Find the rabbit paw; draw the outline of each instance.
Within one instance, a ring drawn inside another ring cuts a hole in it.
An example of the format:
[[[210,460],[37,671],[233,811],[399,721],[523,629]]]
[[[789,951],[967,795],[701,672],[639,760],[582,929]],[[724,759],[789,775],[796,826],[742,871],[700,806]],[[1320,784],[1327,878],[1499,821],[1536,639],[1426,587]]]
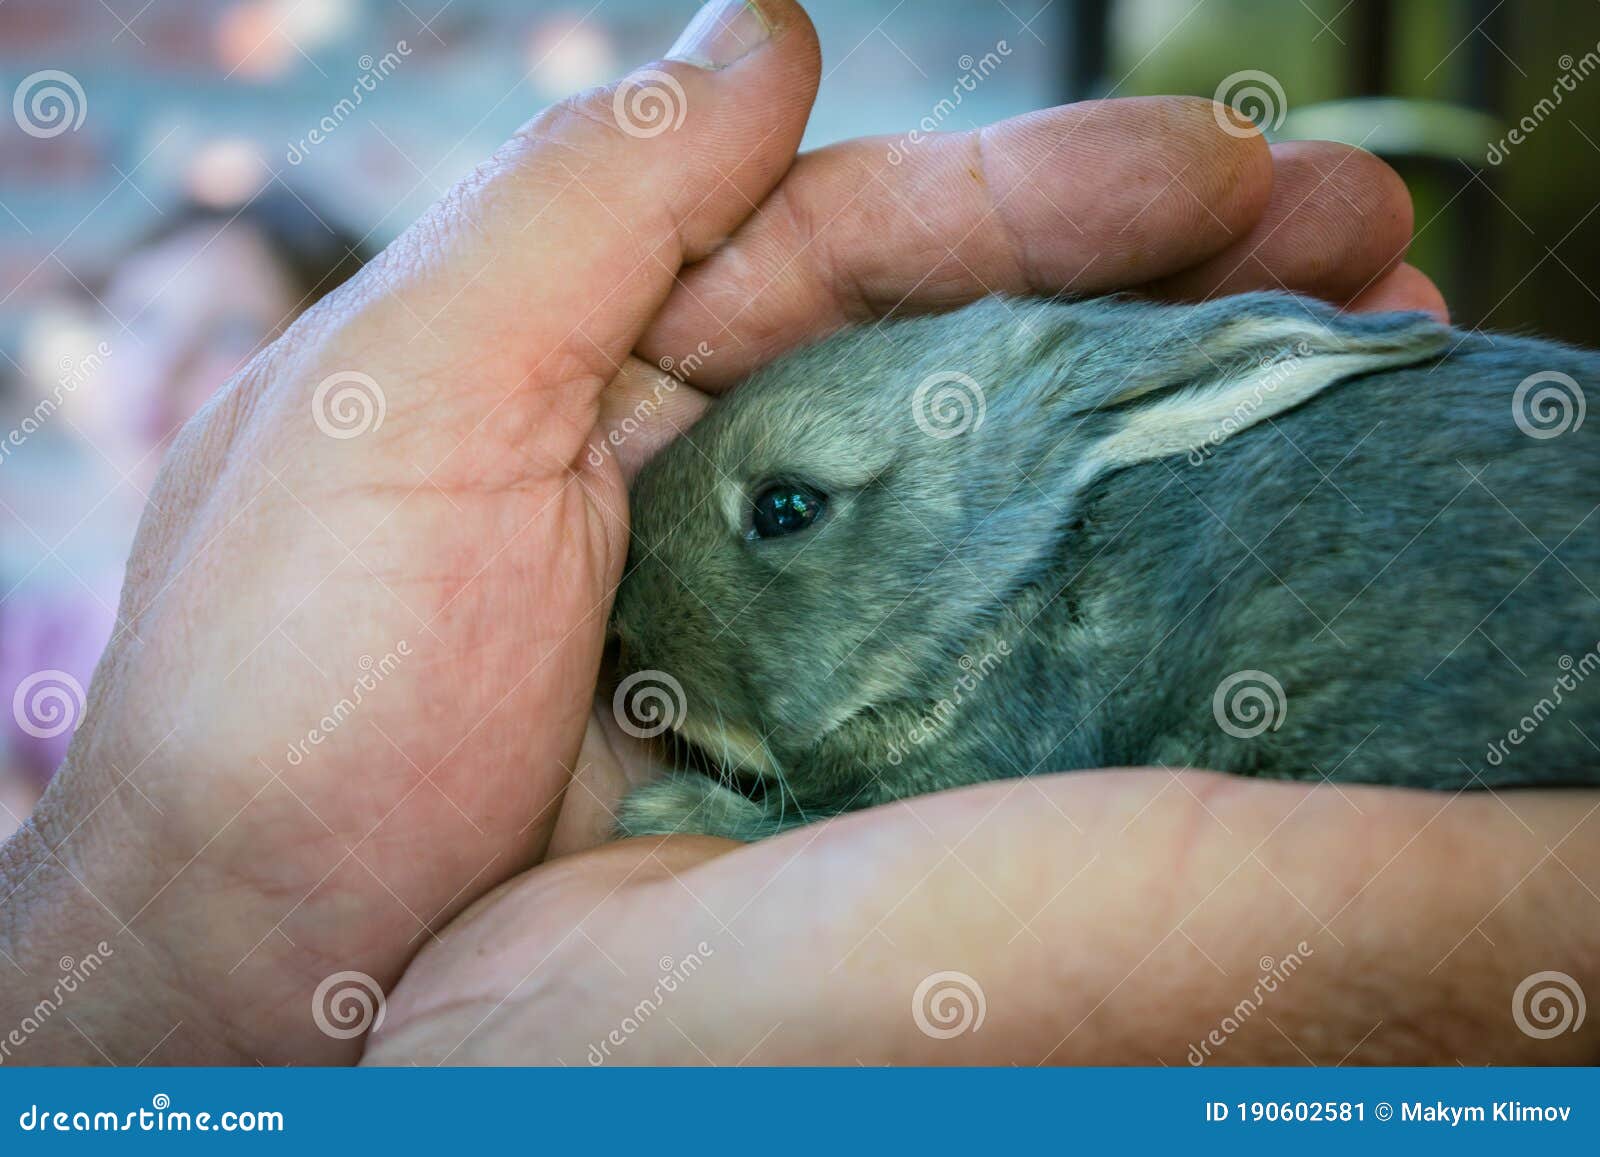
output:
[[[702,834],[744,841],[754,840],[771,833],[772,826],[762,805],[702,774],[674,773],[632,791],[623,799],[618,809],[616,827],[619,835],[625,837],[649,835]]]

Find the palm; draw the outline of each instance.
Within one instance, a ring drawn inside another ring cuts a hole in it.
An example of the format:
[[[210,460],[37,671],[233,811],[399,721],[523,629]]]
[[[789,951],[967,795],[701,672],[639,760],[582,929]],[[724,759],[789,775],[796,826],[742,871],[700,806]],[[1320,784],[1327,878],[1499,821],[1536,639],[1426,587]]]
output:
[[[602,672],[570,785],[563,800],[558,828],[550,851],[553,856],[584,849],[609,838],[614,832],[616,803],[633,788],[657,778],[668,769],[654,745],[623,727],[612,698],[610,672]],[[658,443],[685,430],[712,401],[712,396],[681,382],[673,382],[668,404],[656,409],[657,424],[647,437],[622,441],[605,459],[603,469],[616,467],[619,478],[633,474]],[[661,376],[640,360],[630,357],[619,376],[608,388],[603,428],[638,410],[639,399],[650,398],[652,407],[659,404]],[[607,588],[606,606],[618,575],[612,574]],[[622,511],[626,499],[622,497],[617,508]]]
[[[1278,220],[1255,224],[1270,194],[1295,207],[1317,190],[1359,201],[1381,185],[1359,159],[1302,156],[1277,185],[1263,143],[1223,133],[1205,102],[1118,102],[1024,118],[977,138],[951,133],[891,173],[877,141],[851,142],[793,162],[819,71],[815,38],[798,9],[784,10],[772,46],[719,73],[669,62],[691,110],[680,130],[643,140],[616,133],[607,92],[542,116],[362,274],[316,309],[181,436],[130,565],[126,628],[106,656],[67,768],[36,815],[46,845],[82,870],[43,872],[92,920],[114,919],[157,948],[145,976],[170,978],[133,1060],[178,1019],[186,1036],[251,1059],[341,1059],[358,1043],[322,1037],[305,1011],[315,984],[334,971],[363,970],[388,989],[412,955],[454,912],[549,849],[574,850],[602,839],[619,795],[656,769],[593,694],[609,594],[626,558],[625,479],[650,450],[692,420],[705,397],[679,388],[651,427],[593,466],[585,449],[632,412],[649,362],[718,343],[699,380],[720,389],[776,352],[885,307],[936,308],[989,291],[1090,292],[1144,283],[1192,266],[1182,292],[1202,293],[1234,276],[1246,251],[1297,288],[1327,274],[1322,244]],[[331,374],[367,374],[387,395],[387,420],[357,438],[328,438],[313,422],[313,390]],[[1369,284],[1393,254],[1382,236],[1337,268],[1352,284]],[[891,179],[905,188],[962,188],[931,217],[925,200],[857,195]],[[399,657],[348,715],[323,723],[391,653]],[[932,276],[925,260],[930,233],[962,248]],[[600,849],[576,863],[615,870],[636,846]],[[1088,228],[1061,229],[1062,205],[1096,205]],[[975,154],[996,162],[989,185],[971,165]],[[1189,172],[1202,195],[1168,178]],[[1308,253],[1319,273],[1295,272]]]
[[[147,880],[118,882],[134,925],[168,918],[212,924],[203,976],[233,992],[247,986],[300,1006],[325,974],[347,968],[368,972],[386,986],[398,974],[394,945],[416,944],[467,900],[461,881],[506,873],[538,856],[554,827],[555,806],[581,745],[588,699],[571,688],[593,680],[602,642],[606,594],[622,559],[622,481],[614,464],[572,473],[540,471],[538,449],[471,428],[480,399],[467,395],[345,441],[321,436],[304,395],[245,415],[246,381],[226,397],[206,428],[234,432],[230,442],[180,456],[153,496],[155,511],[139,536],[124,602],[129,621],[106,657],[117,685],[140,689],[139,703],[113,695],[73,759],[101,772],[132,768],[131,783],[162,805],[154,854]],[[320,1042],[309,1019],[298,1033],[279,1034],[286,1058]],[[370,362],[373,380],[395,383],[401,370]],[[486,380],[482,389],[512,391],[514,383]],[[196,491],[212,498],[179,515]],[[353,459],[364,484],[347,484]]]

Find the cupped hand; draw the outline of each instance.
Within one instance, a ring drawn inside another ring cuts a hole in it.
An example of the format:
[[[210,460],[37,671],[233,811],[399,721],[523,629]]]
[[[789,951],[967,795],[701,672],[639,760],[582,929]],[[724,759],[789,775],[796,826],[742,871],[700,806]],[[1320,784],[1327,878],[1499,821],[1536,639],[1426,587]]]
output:
[[[366,1059],[377,1064],[1481,1064],[1592,1063],[1600,1053],[1600,1025],[1578,1011],[1600,986],[1600,792],[1444,793],[1241,780],[1213,773],[1144,769],[1071,773],[987,784],[863,811],[747,847],[701,837],[633,840],[548,862],[482,900],[420,954],[393,995]]]
[[[788,0],[763,0],[759,10],[715,5],[667,61],[545,111],[380,256],[255,360],[183,431],[157,484],[130,563],[117,634],[97,673],[70,757],[26,830],[4,848],[0,946],[31,983],[104,940],[115,956],[70,1023],[52,1022],[29,1044],[36,1059],[336,1061],[354,1058],[361,1042],[311,1012],[314,994],[337,973],[360,973],[385,990],[461,908],[548,853],[560,812],[559,848],[593,845],[638,754],[608,738],[592,703],[610,593],[626,555],[625,481],[649,453],[748,368],[825,330],[899,309],[945,308],[988,292],[1094,292],[1128,287],[1183,297],[1273,283],[1365,305],[1443,307],[1426,279],[1398,264],[1411,230],[1405,189],[1372,157],[1335,145],[1269,148],[1210,102],[1179,98],[1104,102],[1037,113],[981,131],[920,141],[892,165],[886,141],[854,141],[794,160],[820,66],[807,18]],[[659,373],[668,357],[695,389]],[[592,861],[571,857],[544,871],[575,871]],[[640,855],[607,848],[593,866]]]

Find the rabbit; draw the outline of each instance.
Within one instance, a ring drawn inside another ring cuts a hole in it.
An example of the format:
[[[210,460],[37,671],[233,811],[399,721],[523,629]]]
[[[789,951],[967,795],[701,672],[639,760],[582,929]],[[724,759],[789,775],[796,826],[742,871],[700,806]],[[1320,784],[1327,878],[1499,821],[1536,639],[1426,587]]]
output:
[[[636,788],[618,809],[618,835],[694,832],[750,841],[858,808],[986,780],[1103,766],[1199,767],[1257,777],[1454,789],[1600,783],[1600,446],[1584,421],[1584,387],[1600,381],[1600,354],[1538,339],[1457,331],[1423,314],[1352,315],[1290,294],[1255,293],[1181,307],[1134,300],[986,300],[957,311],[845,331],[758,370],[641,470],[631,491],[632,537],[611,620],[622,656],[618,719],[642,710],[709,765]]]

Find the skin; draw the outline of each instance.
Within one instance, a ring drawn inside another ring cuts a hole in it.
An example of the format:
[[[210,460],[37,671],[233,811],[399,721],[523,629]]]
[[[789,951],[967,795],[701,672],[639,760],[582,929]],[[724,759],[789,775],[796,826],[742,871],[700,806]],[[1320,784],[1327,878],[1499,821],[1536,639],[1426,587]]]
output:
[[[373,1060],[530,1060],[606,1032],[666,951],[681,956],[704,911],[680,879],[722,911],[751,902],[716,967],[740,967],[735,1006],[707,994],[687,1033],[717,1057],[781,1019],[772,1059],[936,1058],[899,1023],[875,1051],[870,1036],[906,995],[907,976],[953,966],[986,975],[996,1022],[979,1047],[1030,1059],[1094,1003],[1112,1019],[1073,1035],[1047,1059],[1141,1059],[1191,1030],[1187,1002],[1238,989],[1261,948],[1240,927],[1279,929],[1291,902],[1252,868],[1207,899],[1189,932],[1229,977],[1195,953],[1140,957],[1209,878],[1242,861],[1301,793],[1268,866],[1315,911],[1338,916],[1351,970],[1319,939],[1317,956],[1345,981],[1286,989],[1280,1022],[1318,1057],[1359,1042],[1369,1006],[1401,1028],[1383,1056],[1446,1060],[1455,1044],[1433,1014],[1446,997],[1483,1015],[1468,1043],[1561,1060],[1592,1037],[1532,1043],[1506,1021],[1506,979],[1530,961],[1593,978],[1593,922],[1564,918],[1594,902],[1593,827],[1576,834],[1504,901],[1522,863],[1484,832],[1511,830],[1499,799],[1444,800],[1400,792],[1362,800],[1362,816],[1331,791],[1144,775],[1044,778],[1001,805],[983,789],[912,802],[745,850],[698,838],[595,846],[611,802],[649,767],[592,704],[608,600],[626,552],[625,487],[652,437],[590,465],[586,447],[629,411],[651,360],[714,339],[704,386],[717,391],[772,353],[898,303],[935,309],[992,289],[1137,287],[1221,261],[1186,293],[1224,282],[1282,185],[1263,141],[1221,132],[1207,101],[1131,101],[1033,114],[976,138],[955,135],[883,174],[882,196],[841,197],[874,145],[846,144],[791,165],[820,69],[814,33],[797,6],[770,0],[771,39],[722,71],[664,63],[687,97],[682,127],[649,139],[617,133],[606,91],[547,110],[390,248],[249,365],[176,440],[131,560],[121,633],[100,666],[69,758],[27,827],[4,847],[0,947],[29,980],[6,986],[0,1020],[16,1022],[59,966],[105,938],[116,954],[64,1017],[47,1020],[16,1060],[350,1063],[364,1042],[322,1034],[306,1008],[318,982],[339,969],[365,971],[393,996]],[[1403,196],[1329,236],[1339,194],[1319,185],[1303,236],[1291,206],[1273,244],[1322,251],[1341,291],[1443,311],[1432,286],[1397,266],[1410,226]],[[352,440],[322,437],[310,417],[316,383],[355,368],[382,384],[385,422]],[[357,713],[295,763],[286,756],[377,656],[410,647]],[[1519,796],[1514,806],[1547,841],[1597,800]],[[877,940],[846,969],[817,969],[880,911],[909,956]],[[1072,857],[1099,845],[1118,887],[1061,888]],[[977,897],[990,889],[1018,912],[1050,914],[1013,943]],[[1510,949],[1486,957],[1473,937],[1430,979],[1433,952],[1489,914],[1484,933]],[[1278,1058],[1284,1049],[1263,1031],[1230,1044],[1230,1060]],[[652,433],[662,440],[703,401],[684,389]],[[639,1059],[698,1059],[676,1033],[634,1054]],[[1074,816],[1086,842],[1064,842],[1039,791]],[[1341,171],[1382,181],[1380,164],[1355,153]],[[986,215],[1021,171],[1032,174],[999,213]],[[960,195],[918,200],[960,171]],[[1390,846],[1405,857],[1361,890]],[[1391,230],[1388,247],[1349,241]],[[1076,232],[1047,203],[1081,214]]]
[[[1596,922],[1565,920],[1557,906],[1581,889],[1568,868],[1594,885],[1600,814],[1583,819],[1585,793],[1526,793],[1514,802],[1370,788],[1321,790],[1200,773],[1144,770],[1077,773],[921,797],[745,847],[699,836],[618,844],[535,871],[483,901],[412,965],[367,1056],[371,1063],[595,1063],[591,1052],[649,996],[666,966],[694,952],[705,962],[604,1059],[625,1064],[1184,1064],[1263,976],[1262,956],[1304,962],[1202,1061],[1227,1064],[1593,1063],[1597,1037],[1592,1029],[1536,1041],[1512,1027],[1509,994],[1527,974],[1562,965],[1593,991]],[[943,1040],[924,1035],[909,1014],[916,985],[935,971],[964,971],[987,993],[987,1017],[980,1030]]]

